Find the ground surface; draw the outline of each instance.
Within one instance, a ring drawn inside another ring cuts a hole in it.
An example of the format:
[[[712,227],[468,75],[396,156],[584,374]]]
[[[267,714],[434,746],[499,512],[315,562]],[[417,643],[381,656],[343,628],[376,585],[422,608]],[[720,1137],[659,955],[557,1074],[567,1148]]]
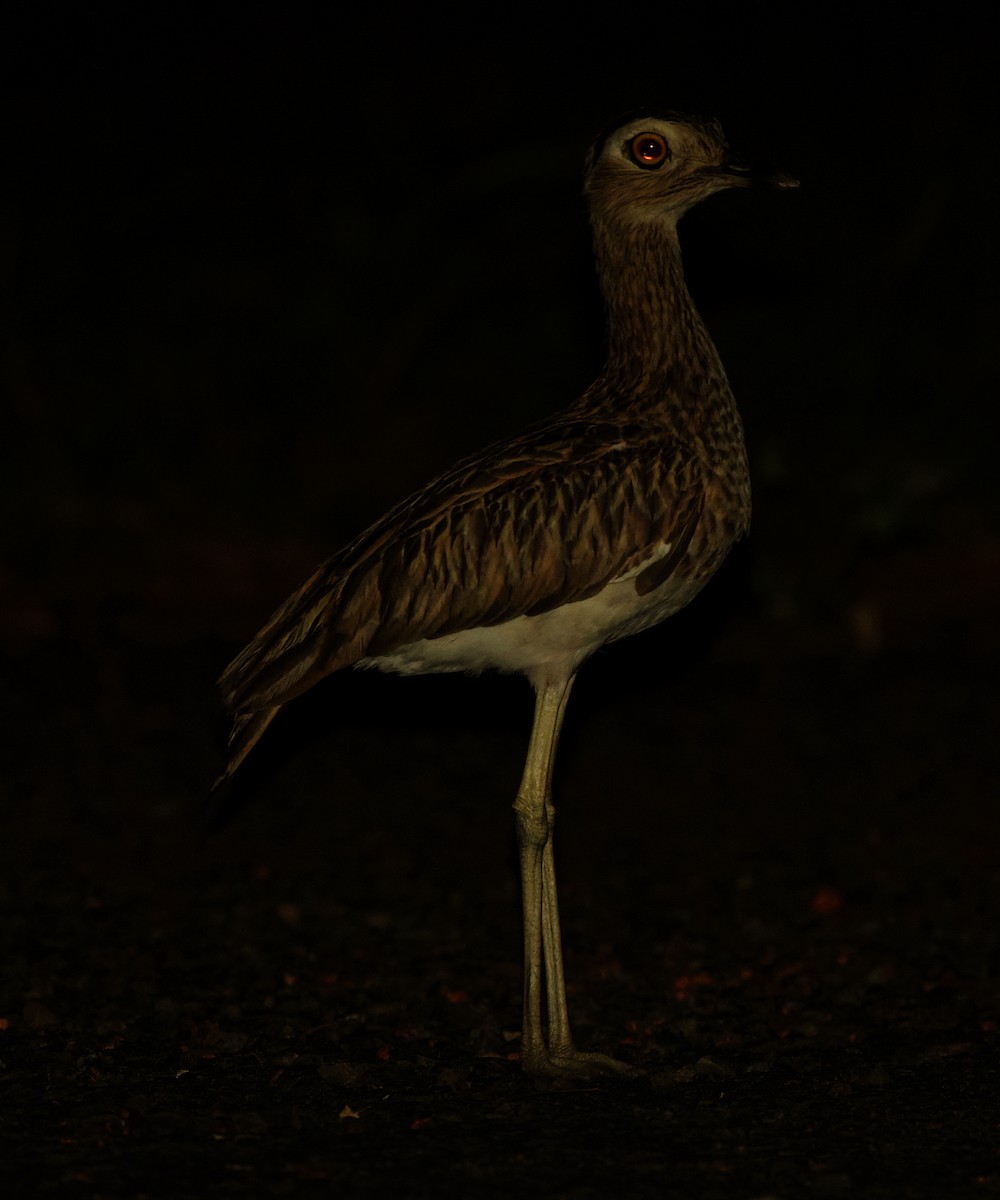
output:
[[[25,1195],[80,1197],[345,1194],[748,1197],[989,1195],[1000,1191],[1000,931],[1000,855],[996,835],[996,709],[987,648],[963,636],[866,653],[846,645],[798,645],[790,632],[737,613],[719,624],[707,604],[705,625],[690,617],[602,654],[582,676],[562,750],[558,847],[572,1009],[580,1045],[612,1051],[649,1072],[641,1083],[557,1084],[527,1080],[517,1067],[521,948],[510,806],[530,717],[527,690],[518,679],[400,681],[367,675],[334,680],[273,732],[223,829],[205,836],[196,819],[201,792],[218,761],[221,732],[209,682],[231,647],[215,638],[153,638],[150,624],[118,616],[88,642],[51,630],[12,657],[7,728],[2,1061],[4,1166]]]

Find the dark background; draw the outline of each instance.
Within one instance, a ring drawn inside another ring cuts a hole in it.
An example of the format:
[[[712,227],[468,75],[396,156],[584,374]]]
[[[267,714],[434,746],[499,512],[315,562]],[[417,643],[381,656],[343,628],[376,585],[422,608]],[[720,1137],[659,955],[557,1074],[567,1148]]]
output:
[[[1,233],[4,283],[0,600],[4,901],[0,1051],[9,1169],[27,1194],[99,1196],[352,1192],[743,1195],[959,1196],[998,1188],[996,735],[998,636],[995,80],[987,33],[962,5],[903,23],[844,9],[616,7],[460,8],[313,18],[278,11],[58,10],[11,18],[4,41],[7,135]],[[228,825],[206,835],[201,801],[222,760],[225,731],[212,680],[274,607],[328,553],[453,459],[570,401],[600,368],[602,321],[579,185],[585,147],[608,119],[641,104],[716,114],[735,148],[800,175],[799,193],[725,194],[686,217],[682,230],[690,286],[723,355],[745,416],[755,484],[755,530],[691,611],[587,664],[573,698],[557,777],[567,963],[581,1044],[614,1051],[649,1070],[646,1084],[555,1088],[516,1071],[520,981],[519,914],[510,812],[530,721],[530,694],[520,679],[338,677],[297,703],[249,760]]]

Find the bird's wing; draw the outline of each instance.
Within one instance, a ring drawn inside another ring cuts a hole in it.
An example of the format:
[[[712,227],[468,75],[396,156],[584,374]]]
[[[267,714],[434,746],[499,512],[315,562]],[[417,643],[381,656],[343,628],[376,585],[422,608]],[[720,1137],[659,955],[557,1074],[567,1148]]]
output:
[[[697,458],[687,447],[664,445],[660,430],[561,419],[464,461],[398,506],[322,566],[283,605],[223,674],[220,683],[228,707],[243,716],[274,710],[331,672],[415,641],[537,614],[596,594],[611,581],[634,570],[640,593],[660,585],[683,555],[702,510],[703,484]],[[667,543],[674,552],[638,572]]]

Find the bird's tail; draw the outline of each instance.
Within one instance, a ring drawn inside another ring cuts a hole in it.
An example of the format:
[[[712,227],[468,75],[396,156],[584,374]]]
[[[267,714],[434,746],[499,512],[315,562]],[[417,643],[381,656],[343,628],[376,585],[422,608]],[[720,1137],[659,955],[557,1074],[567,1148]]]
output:
[[[275,706],[257,711],[238,713],[235,717],[229,741],[229,758],[224,770],[213,785],[213,793],[229,780],[262,735],[282,705]]]

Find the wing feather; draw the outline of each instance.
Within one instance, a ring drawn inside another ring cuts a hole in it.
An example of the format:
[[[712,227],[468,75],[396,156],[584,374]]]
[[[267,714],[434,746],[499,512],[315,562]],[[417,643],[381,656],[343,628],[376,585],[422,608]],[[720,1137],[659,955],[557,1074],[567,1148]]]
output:
[[[224,672],[220,682],[227,705],[237,714],[276,709],[326,675],[365,658],[383,655],[409,642],[537,614],[595,594],[611,581],[643,563],[663,542],[674,543],[675,551],[636,581],[640,592],[659,585],[682,558],[698,520],[704,488],[697,455],[682,445],[664,446],[660,428],[643,431],[563,419],[461,463],[395,508],[322,566],[278,610]]]

